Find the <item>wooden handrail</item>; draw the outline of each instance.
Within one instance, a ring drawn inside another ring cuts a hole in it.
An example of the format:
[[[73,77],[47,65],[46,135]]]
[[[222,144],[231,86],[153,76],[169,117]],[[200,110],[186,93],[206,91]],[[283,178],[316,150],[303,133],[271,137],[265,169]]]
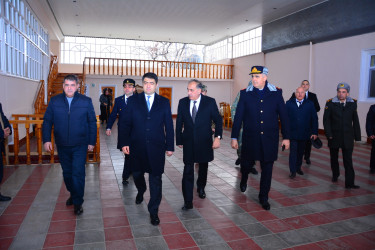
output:
[[[86,75],[124,75],[141,76],[147,72],[151,71],[162,77],[172,77],[195,78],[224,79],[233,79],[233,65],[186,62],[164,61],[130,59],[101,58],[89,57],[85,57],[83,64],[83,81],[85,84]]]
[[[52,89],[54,80],[57,78],[58,72],[58,57],[56,56],[52,56],[51,58],[49,76],[48,74],[47,91],[47,104],[52,96],[53,91]]]
[[[35,163],[41,164],[43,155],[50,155],[50,164],[54,163],[55,150],[55,146],[53,132],[51,137],[52,147],[52,152],[43,152],[42,133],[43,115],[39,114],[13,114],[14,120],[9,120],[9,122],[13,128],[13,135],[14,140],[13,153],[10,152],[6,157],[14,156],[14,160],[13,164],[18,166],[19,162],[19,155],[26,155],[26,164],[30,164]],[[87,162],[96,163],[100,163],[100,140],[99,136],[100,122],[99,116],[96,116],[97,122],[97,139],[95,147],[93,152],[88,152],[87,157]],[[20,152],[19,137],[19,125],[24,125],[26,132],[26,152]],[[30,129],[31,126],[34,126],[35,130],[35,134],[37,142],[37,152],[31,152],[30,142],[31,138]],[[32,162],[31,156],[37,154],[38,158],[37,162]],[[6,147],[9,145],[5,145]]]

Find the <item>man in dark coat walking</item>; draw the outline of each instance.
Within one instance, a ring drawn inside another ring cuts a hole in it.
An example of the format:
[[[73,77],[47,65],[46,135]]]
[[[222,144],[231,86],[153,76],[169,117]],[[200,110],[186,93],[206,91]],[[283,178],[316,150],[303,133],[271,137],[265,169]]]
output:
[[[117,117],[117,115],[119,116],[118,127],[118,139],[121,132],[121,127],[119,126],[121,123],[120,119],[123,119],[124,113],[127,106],[127,101],[130,96],[132,96],[135,90],[135,81],[132,79],[128,78],[123,81],[124,95],[115,98],[115,103],[112,111],[108,119],[106,130],[107,137],[111,135],[111,129]],[[129,182],[128,181],[131,171],[130,166],[130,156],[126,154],[125,155],[124,166],[122,174],[122,184],[126,186]],[[119,144],[119,139],[118,141],[117,148],[121,150],[122,150]]]
[[[134,181],[138,191],[135,203],[140,204],[143,200],[143,195],[146,190],[146,185],[144,173],[149,173],[150,200],[148,204],[148,208],[152,225],[157,225],[161,222],[158,216],[158,210],[162,197],[162,174],[164,173],[165,155],[172,156],[174,149],[174,132],[170,104],[168,99],[155,93],[157,87],[158,79],[157,75],[153,73],[145,73],[142,78],[144,92],[142,94],[134,95],[128,99],[128,106],[125,110],[124,117],[120,123],[121,131],[119,144],[123,152],[130,155],[131,165],[131,169]]]
[[[70,193],[70,198],[66,201],[66,205],[74,205],[74,214],[79,215],[83,212],[82,208],[85,184],[85,169],[87,150],[92,151],[96,143],[97,130],[95,113],[91,98],[80,94],[77,91],[79,86],[78,79],[75,75],[67,75],[64,79],[63,87],[64,93],[52,97],[45,112],[42,131],[43,137],[44,149],[48,152],[52,151],[51,134],[52,126],[54,126],[54,135],[60,163],[63,171],[64,181],[67,189]]]
[[[281,129],[283,137],[282,145],[287,149],[289,148],[289,120],[284,100],[282,96],[282,90],[267,82],[268,68],[261,66],[253,66],[251,69],[252,81],[252,85],[248,86],[245,90],[241,91],[240,98],[237,108],[232,130],[231,143],[232,148],[238,149],[238,143],[237,139],[243,123],[241,162],[248,162],[259,159],[261,167],[261,176],[259,198],[259,202],[265,210],[269,210],[268,194],[271,186],[273,162],[277,160],[279,144],[279,118],[281,123]],[[240,186],[242,192],[246,192],[248,176],[250,168],[242,166],[249,166],[249,164],[241,164],[241,169],[242,176]]]
[[[304,88],[300,87],[296,89],[295,96],[297,97],[286,102],[286,105],[290,122],[290,128],[291,133],[290,138],[290,148],[289,163],[290,173],[289,177],[293,179],[296,177],[296,172],[300,175],[304,174],[301,168],[303,155],[306,143],[306,141],[314,140],[317,138],[318,130],[318,119],[316,111],[313,103],[309,99],[305,99],[305,93]]]
[[[366,129],[367,135],[372,141],[372,145],[370,163],[370,173],[373,174],[375,173],[375,104],[373,105],[371,105],[367,114],[366,121]]]
[[[304,90],[305,94],[305,98],[303,99],[307,99],[314,103],[313,104],[317,113],[318,112],[320,111],[320,106],[316,94],[309,91],[310,85],[309,81],[307,80],[303,80],[301,84],[301,86]],[[311,154],[311,149],[312,145],[311,140],[306,140],[306,143],[304,153],[304,158],[307,164],[311,164],[310,156]],[[291,100],[296,98],[295,93],[293,93],[291,98],[289,99]]]
[[[326,103],[323,119],[325,134],[328,140],[328,145],[330,149],[330,154],[332,174],[332,182],[337,182],[338,178],[340,174],[338,158],[339,148],[343,149],[342,150],[345,172],[345,187],[348,189],[356,189],[360,187],[354,184],[355,176],[352,160],[352,156],[354,144],[354,140],[359,141],[361,140],[361,133],[357,110],[357,101],[349,97],[350,87],[348,83],[339,83],[337,87],[337,95],[333,99],[329,99]]]
[[[4,144],[8,137],[8,136],[12,134],[12,129],[9,122],[7,118],[4,114],[3,112],[1,102],[0,104],[0,184],[1,184],[3,177],[3,162],[2,153],[5,152],[5,146]],[[0,201],[7,201],[11,200],[11,197],[5,196],[3,196],[0,192]]]
[[[176,123],[176,145],[183,149],[184,173],[183,171],[182,187],[184,202],[183,210],[193,209],[192,199],[193,201],[194,173],[194,162],[199,163],[199,167],[197,183],[197,191],[201,199],[206,198],[205,189],[207,180],[208,162],[212,161],[214,157],[213,149],[219,148],[222,135],[222,120],[215,99],[201,94],[203,84],[199,81],[195,79],[188,82],[188,97],[183,98],[179,101],[177,118]],[[215,122],[215,140],[212,139],[212,122]]]

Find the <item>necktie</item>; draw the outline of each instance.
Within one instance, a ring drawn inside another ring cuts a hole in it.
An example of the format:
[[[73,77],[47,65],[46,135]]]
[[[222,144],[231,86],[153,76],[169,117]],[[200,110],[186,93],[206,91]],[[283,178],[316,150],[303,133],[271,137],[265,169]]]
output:
[[[192,118],[194,124],[195,122],[195,121],[197,110],[196,105],[195,105],[197,101],[192,102],[194,103],[193,105],[192,114]]]
[[[150,111],[150,100],[149,100],[151,96],[147,96],[147,103],[148,111]]]
[[[298,107],[303,103],[300,101],[296,102],[298,103]]]
[[[340,103],[341,107],[344,108],[345,107],[345,103]]]

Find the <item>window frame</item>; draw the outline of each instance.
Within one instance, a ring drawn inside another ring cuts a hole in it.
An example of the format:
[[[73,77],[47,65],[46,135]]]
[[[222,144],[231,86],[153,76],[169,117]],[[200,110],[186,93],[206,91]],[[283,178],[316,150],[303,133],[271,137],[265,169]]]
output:
[[[369,97],[370,87],[370,72],[371,70],[375,70],[375,64],[372,68],[370,65],[371,61],[371,56],[375,56],[375,48],[371,49],[362,50],[361,55],[361,71],[359,89],[359,101],[363,102],[367,102],[374,103],[375,101],[375,97]]]

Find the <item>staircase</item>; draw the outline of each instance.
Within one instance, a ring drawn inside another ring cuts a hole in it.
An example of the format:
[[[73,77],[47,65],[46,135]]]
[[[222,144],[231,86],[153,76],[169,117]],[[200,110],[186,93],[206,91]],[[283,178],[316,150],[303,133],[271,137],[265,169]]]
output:
[[[53,81],[50,89],[51,93],[49,93],[49,96],[52,97],[58,94],[63,93],[63,82],[65,77],[72,73],[58,73],[56,77]],[[81,86],[83,74],[74,74],[78,77],[79,81],[79,85]],[[81,93],[82,93],[79,88],[78,92]]]

